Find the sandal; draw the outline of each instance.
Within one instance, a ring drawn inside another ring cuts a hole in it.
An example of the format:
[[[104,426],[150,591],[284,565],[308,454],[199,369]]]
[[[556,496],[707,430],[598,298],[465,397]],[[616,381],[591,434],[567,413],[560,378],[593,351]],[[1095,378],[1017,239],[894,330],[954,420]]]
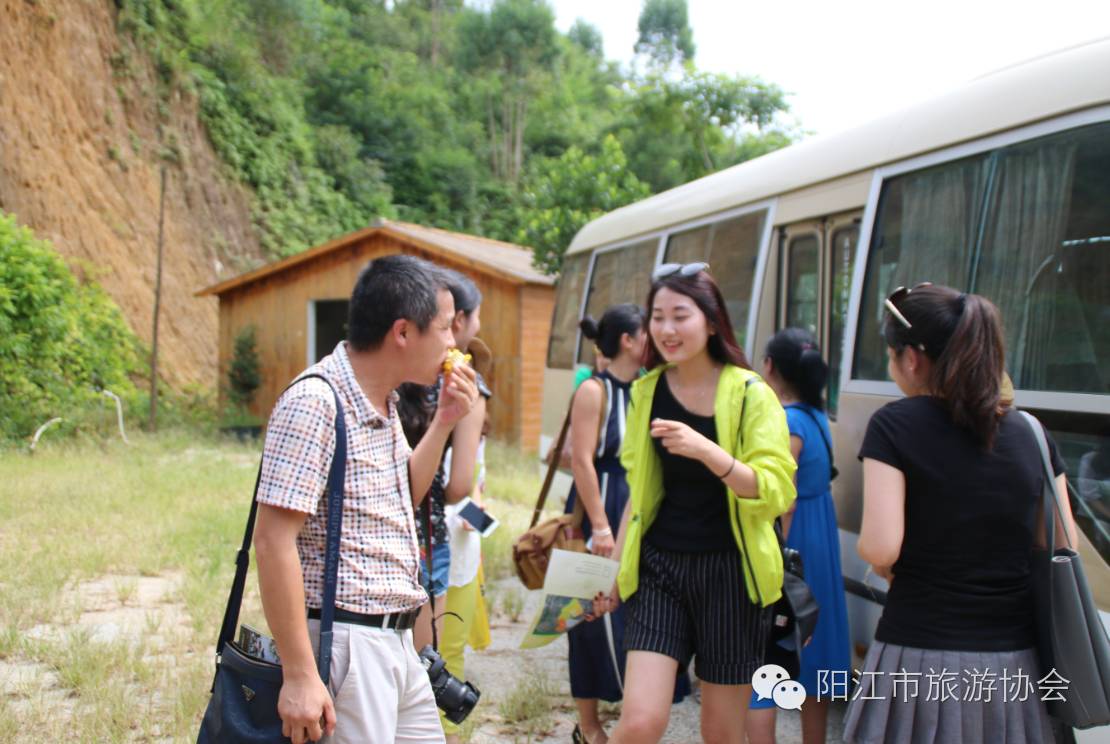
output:
[[[572,733],[572,744],[588,744],[584,736],[581,731],[580,726],[576,724]]]

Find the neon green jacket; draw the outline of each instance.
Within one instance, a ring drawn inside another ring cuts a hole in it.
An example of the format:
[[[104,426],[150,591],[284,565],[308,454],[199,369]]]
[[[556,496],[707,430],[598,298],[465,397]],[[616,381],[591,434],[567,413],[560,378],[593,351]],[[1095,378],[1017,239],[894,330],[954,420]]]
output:
[[[715,398],[715,418],[718,444],[756,472],[759,496],[755,498],[740,498],[730,489],[726,489],[732,530],[738,549],[745,555],[744,570],[747,592],[752,601],[767,607],[779,599],[783,580],[782,554],[773,526],[774,520],[789,509],[797,494],[793,478],[796,467],[789,445],[789,434],[785,412],[772,389],[754,372],[727,364],[721,372]],[[662,464],[650,437],[650,413],[657,382],[665,367],[660,366],[633,383],[621,456],[630,489],[630,513],[621,559],[618,584],[622,599],[628,599],[637,589],[642,538],[656,518],[663,498]]]

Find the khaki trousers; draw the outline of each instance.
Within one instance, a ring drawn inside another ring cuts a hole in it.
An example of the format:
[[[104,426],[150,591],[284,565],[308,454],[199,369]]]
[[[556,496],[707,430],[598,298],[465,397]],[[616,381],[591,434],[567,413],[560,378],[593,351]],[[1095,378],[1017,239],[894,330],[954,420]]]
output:
[[[333,627],[333,648],[329,689],[334,699],[337,723],[334,735],[321,740],[323,744],[410,744],[445,741],[428,676],[413,645],[411,630],[401,631],[387,630],[336,622]],[[319,620],[309,619],[309,630],[314,648],[318,645]]]

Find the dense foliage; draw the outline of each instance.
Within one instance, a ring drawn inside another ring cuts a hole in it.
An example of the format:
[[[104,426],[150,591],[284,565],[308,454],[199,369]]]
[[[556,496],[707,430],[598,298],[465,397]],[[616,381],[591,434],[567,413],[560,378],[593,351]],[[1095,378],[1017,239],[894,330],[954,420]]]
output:
[[[781,89],[758,80],[697,72],[684,0],[648,0],[640,19],[637,63],[627,70],[603,59],[601,33],[581,20],[564,35],[555,28],[553,11],[544,0],[494,0],[475,8],[456,0],[118,0],[120,28],[154,58],[164,91],[195,91],[210,139],[232,173],[256,194],[256,221],[266,247],[275,255],[286,255],[367,224],[377,216],[394,217],[533,245],[539,266],[555,272],[570,238],[585,220],[652,192],[664,190],[790,142],[778,115],[787,109]],[[608,173],[604,186],[582,187],[591,167]]]
[[[0,440],[27,436],[51,417],[64,417],[64,426],[72,431],[106,415],[114,418],[110,403],[100,390],[109,389],[131,406],[138,405],[140,394],[131,379],[146,366],[138,342],[126,324],[119,309],[99,286],[92,282],[78,282],[50,244],[35,237],[11,217],[0,212]]]

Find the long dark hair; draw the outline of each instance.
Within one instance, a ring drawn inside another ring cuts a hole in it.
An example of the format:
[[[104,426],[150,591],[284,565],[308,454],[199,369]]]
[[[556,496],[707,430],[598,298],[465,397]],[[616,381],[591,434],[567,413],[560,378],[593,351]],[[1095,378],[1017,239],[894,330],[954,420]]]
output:
[[[883,327],[883,335],[888,345],[900,356],[908,345],[918,348],[933,362],[929,383],[930,391],[943,400],[956,424],[970,431],[987,450],[993,446],[1000,414],[1004,409],[1001,392],[1005,356],[1002,325],[998,308],[981,295],[962,293],[946,286],[930,285],[915,288],[897,302],[897,308],[913,328],[908,329],[888,312]]]
[[[634,337],[638,331],[643,329],[645,317],[643,309],[633,303],[624,303],[611,306],[605,310],[599,323],[588,315],[578,323],[584,336],[595,342],[602,355],[610,359],[614,358],[619,354],[621,339],[626,334]]]
[[[745,354],[736,341],[724,298],[718,285],[708,272],[702,271],[692,276],[683,276],[678,273],[653,281],[647,299],[646,307],[650,318],[654,299],[660,289],[665,288],[691,298],[704,315],[709,327],[714,333],[709,336],[707,347],[710,357],[721,364],[730,364],[747,369],[751,369]],[[643,365],[648,371],[665,362],[649,333],[649,343],[645,345]]]
[[[793,327],[784,329],[775,334],[769,341],[766,348],[766,357],[772,360],[774,368],[782,378],[797,393],[804,403],[819,410],[824,408],[823,394],[828,378],[828,367],[821,355],[816,340],[810,332],[802,328]]]
[[[406,382],[400,385],[397,389],[398,396],[397,411],[406,439],[411,447],[415,447],[420,441],[428,429],[436,411],[435,387],[422,385],[417,383]]]

